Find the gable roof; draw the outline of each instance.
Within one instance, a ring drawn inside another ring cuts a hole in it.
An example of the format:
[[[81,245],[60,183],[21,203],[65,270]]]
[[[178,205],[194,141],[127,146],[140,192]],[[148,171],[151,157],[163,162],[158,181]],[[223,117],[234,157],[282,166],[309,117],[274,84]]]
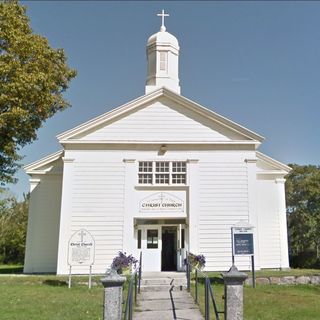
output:
[[[137,109],[145,104],[156,100],[162,97],[165,97],[177,103],[185,108],[205,117],[205,118],[226,128],[234,132],[242,135],[245,139],[259,144],[264,138],[256,133],[222,116],[188,99],[164,87],[140,97],[101,115],[74,128],[60,134],[57,137],[60,143],[72,143],[77,142],[77,136],[93,130],[114,119],[124,117],[129,113]]]
[[[256,151],[256,155],[258,160],[257,169],[257,173],[260,174],[281,174],[285,175],[289,173],[292,169],[288,166],[258,151]],[[260,170],[259,169],[259,162],[261,163]]]
[[[51,170],[52,166],[50,166],[52,163],[58,160],[63,157],[64,151],[65,150],[61,150],[57,152],[56,152],[45,157],[41,159],[24,166],[23,168],[27,174],[45,174],[49,171]]]

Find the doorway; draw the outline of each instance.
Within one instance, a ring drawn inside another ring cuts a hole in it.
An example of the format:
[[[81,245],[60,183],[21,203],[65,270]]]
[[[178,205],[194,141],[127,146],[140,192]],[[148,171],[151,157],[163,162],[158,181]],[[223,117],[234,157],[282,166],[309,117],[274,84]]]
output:
[[[162,227],[162,238],[161,269],[163,271],[176,271],[177,269],[177,227],[169,226],[167,227]]]

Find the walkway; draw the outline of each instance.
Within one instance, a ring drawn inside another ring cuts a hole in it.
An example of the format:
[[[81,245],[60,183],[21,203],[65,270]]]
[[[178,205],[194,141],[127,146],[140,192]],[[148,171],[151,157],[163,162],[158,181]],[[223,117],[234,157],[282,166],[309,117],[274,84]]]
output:
[[[143,272],[142,276],[141,293],[138,297],[138,304],[135,310],[133,318],[135,320],[169,320],[173,319],[182,320],[203,320],[203,317],[193,299],[186,289],[186,280],[185,273],[171,272]]]

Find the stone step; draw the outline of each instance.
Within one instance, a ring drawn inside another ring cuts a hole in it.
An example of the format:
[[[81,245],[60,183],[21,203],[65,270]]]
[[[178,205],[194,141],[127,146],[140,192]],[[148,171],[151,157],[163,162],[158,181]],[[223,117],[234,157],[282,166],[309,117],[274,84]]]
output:
[[[165,300],[170,299],[170,295],[169,291],[155,291],[153,292],[141,292],[138,297],[139,301],[146,300]],[[185,299],[187,300],[191,298],[189,293],[185,290],[181,291],[174,291],[173,294],[173,298],[181,299]]]
[[[176,310],[176,318],[174,318],[174,315],[173,310],[161,311],[151,311],[135,312],[133,318],[135,320],[171,320],[175,319],[192,320],[203,320],[203,318],[199,310],[197,309],[187,309],[183,310]]]
[[[182,285],[186,285],[187,284],[187,280],[184,278],[176,278],[172,279],[168,278],[151,278],[147,279],[143,278],[141,281],[141,284],[144,285],[172,285],[172,284],[176,286]]]
[[[171,310],[175,307],[175,310],[189,309],[196,309],[198,308],[191,297],[187,298],[189,299],[181,298],[172,298],[167,299],[153,300],[141,300],[136,308],[136,311],[161,311]]]
[[[186,273],[184,272],[144,272],[143,270],[142,274],[142,278],[148,279],[151,278],[151,279],[156,278],[176,278],[174,279],[181,278],[186,278]]]
[[[161,291],[168,291],[170,290],[172,286],[171,285],[163,284],[160,284],[156,285],[141,285],[141,291],[144,292]],[[173,291],[185,290],[186,289],[186,285],[180,285],[176,286],[173,286]]]

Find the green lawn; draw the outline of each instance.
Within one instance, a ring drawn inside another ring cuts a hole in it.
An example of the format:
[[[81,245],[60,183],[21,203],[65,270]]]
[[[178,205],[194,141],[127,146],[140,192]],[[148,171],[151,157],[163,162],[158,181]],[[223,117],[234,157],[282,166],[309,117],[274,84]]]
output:
[[[103,320],[103,287],[100,283],[100,277],[93,277],[94,286],[89,290],[86,284],[88,277],[73,277],[73,285],[71,289],[68,289],[67,282],[67,277],[47,276],[23,276],[25,275],[6,276],[0,275],[0,320],[87,320]],[[127,293],[125,287],[124,296],[125,298]]]
[[[90,290],[84,285],[76,284],[70,289],[62,283],[63,278],[59,277],[60,283],[55,277],[43,276],[0,276],[0,320],[67,320],[86,319],[95,320],[102,319],[103,289],[101,286],[95,286]]]
[[[318,269],[291,269],[286,271],[278,270],[269,270],[265,269],[267,270],[260,270],[255,272],[256,277],[260,277],[287,276],[303,276],[320,275],[320,270]],[[221,272],[207,272],[205,273],[211,277],[217,277],[221,278]],[[248,271],[243,271],[249,275],[251,277],[252,273]]]
[[[67,277],[50,275],[37,276],[9,275],[13,272],[21,272],[21,266],[0,266],[0,302],[0,320],[79,320],[86,319],[95,320],[102,319],[103,301],[103,288],[100,282],[100,277],[93,277],[94,286],[90,291],[85,283],[88,281],[88,277],[73,277],[73,288],[67,289]],[[256,290],[249,286],[244,287],[244,299],[245,307],[244,320],[311,320],[320,319],[320,286],[306,285],[281,286],[273,285],[258,285]],[[213,288],[217,301],[219,310],[223,310],[224,301],[222,298],[224,289],[222,284],[214,284]],[[293,270],[283,275],[302,275],[319,274],[319,270]],[[204,310],[204,286],[200,283],[199,292],[200,309]],[[219,283],[218,279],[219,273],[210,273],[210,277],[215,277],[216,283]],[[276,270],[262,276],[280,275]],[[211,319],[215,319],[212,314]],[[194,286],[191,291],[194,292]]]
[[[261,285],[254,288],[246,286],[244,289],[244,320],[311,320],[320,319],[320,286],[306,285],[294,285],[290,286],[278,285]],[[222,298],[224,291],[223,285],[220,284],[212,285],[218,306],[218,311],[223,311],[224,300]],[[203,284],[200,284],[199,289],[199,303],[201,311],[204,315],[204,288]],[[215,319],[213,313],[213,309],[210,305],[211,315],[210,319]],[[194,286],[192,286],[192,293],[194,296]],[[224,319],[223,315],[220,315],[220,319]]]

